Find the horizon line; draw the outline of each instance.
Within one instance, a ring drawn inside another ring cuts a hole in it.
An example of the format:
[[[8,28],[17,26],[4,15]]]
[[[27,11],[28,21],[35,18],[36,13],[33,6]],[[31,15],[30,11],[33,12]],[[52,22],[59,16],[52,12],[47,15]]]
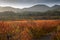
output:
[[[8,7],[20,9],[29,8],[36,5],[45,5],[49,7],[52,7],[56,5],[60,5],[60,4],[49,5],[45,4],[37,4],[29,6],[19,7],[8,5],[0,5],[0,7]]]

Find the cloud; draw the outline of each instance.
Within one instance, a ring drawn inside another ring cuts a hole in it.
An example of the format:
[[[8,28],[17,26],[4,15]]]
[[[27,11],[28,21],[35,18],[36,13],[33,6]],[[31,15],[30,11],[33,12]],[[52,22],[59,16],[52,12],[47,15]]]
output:
[[[59,3],[60,1],[60,0],[0,0],[0,2],[3,1],[3,2],[14,3],[29,3],[27,4],[32,3]]]
[[[60,0],[0,0],[0,5],[7,5],[18,6],[22,6],[22,7],[26,6],[30,6],[36,4],[40,4],[38,3],[42,4],[41,3],[50,5],[48,4],[60,4]]]

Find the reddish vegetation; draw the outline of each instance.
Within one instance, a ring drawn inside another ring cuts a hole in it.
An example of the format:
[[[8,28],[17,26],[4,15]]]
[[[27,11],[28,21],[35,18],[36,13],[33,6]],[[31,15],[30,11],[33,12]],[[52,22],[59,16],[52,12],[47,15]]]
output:
[[[21,34],[22,35],[21,37],[22,37],[22,40],[25,40],[23,39],[24,35],[27,35],[25,37],[28,37],[28,32],[29,32],[29,29],[28,28],[30,28],[30,27],[33,28],[33,29],[36,28],[36,29],[41,29],[42,27],[46,28],[47,30],[49,30],[49,28],[51,28],[51,27],[60,26],[60,20],[31,20],[31,21],[26,21],[25,19],[24,21],[0,21],[0,33],[12,32],[12,33],[16,33],[17,32],[17,34]],[[19,38],[19,35],[16,35],[17,37],[16,38]],[[25,39],[28,40],[31,39],[30,37],[28,39]],[[21,30],[21,31],[20,30]],[[21,33],[20,33],[21,32]],[[23,34],[23,35],[22,34]]]
[[[10,30],[14,30],[14,26],[19,27],[31,27],[35,28],[36,26],[36,28],[47,27],[45,28],[53,27],[59,25],[60,25],[60,20],[38,20],[34,21],[36,20],[28,21],[24,20],[26,21],[0,21],[0,33],[2,31],[3,33],[6,29],[6,31]]]

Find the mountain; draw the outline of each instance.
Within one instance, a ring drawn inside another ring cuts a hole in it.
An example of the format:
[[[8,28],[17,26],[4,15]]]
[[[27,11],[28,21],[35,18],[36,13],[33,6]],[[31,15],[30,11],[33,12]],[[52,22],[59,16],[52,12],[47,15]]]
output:
[[[36,5],[34,6],[33,6],[29,8],[25,8],[22,10],[27,11],[31,11],[40,12],[44,12],[50,9],[51,8],[45,5]]]
[[[17,12],[21,12],[21,9],[17,8],[9,7],[0,7],[0,12],[9,11]]]
[[[0,12],[8,11],[12,11],[17,13],[18,11],[18,13],[21,12],[25,11],[36,12],[45,12],[49,10],[51,11],[51,10],[55,11],[53,10],[59,10],[60,12],[60,5],[55,5],[51,7],[50,7],[46,5],[42,5],[38,4],[39,5],[35,5],[31,7],[27,8],[19,9],[19,8],[7,7],[0,7]]]
[[[55,11],[53,10],[60,10],[60,5],[55,5],[51,7],[50,7],[46,5],[35,5],[29,8],[25,8],[22,10],[26,11],[30,11],[39,12],[45,12],[49,10],[51,11],[51,10]]]
[[[51,7],[51,10],[59,10],[60,12],[60,5],[53,5],[55,6]]]
[[[60,5],[54,5],[52,8],[56,9],[54,8],[60,8]]]

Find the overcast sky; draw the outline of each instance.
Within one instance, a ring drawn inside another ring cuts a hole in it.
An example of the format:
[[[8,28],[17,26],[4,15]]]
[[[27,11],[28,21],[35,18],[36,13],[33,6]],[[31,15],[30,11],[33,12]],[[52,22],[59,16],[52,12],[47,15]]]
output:
[[[44,4],[50,6],[57,4],[59,4],[60,6],[60,0],[0,0],[0,6],[10,6],[14,7],[19,8],[29,7],[36,4]]]

